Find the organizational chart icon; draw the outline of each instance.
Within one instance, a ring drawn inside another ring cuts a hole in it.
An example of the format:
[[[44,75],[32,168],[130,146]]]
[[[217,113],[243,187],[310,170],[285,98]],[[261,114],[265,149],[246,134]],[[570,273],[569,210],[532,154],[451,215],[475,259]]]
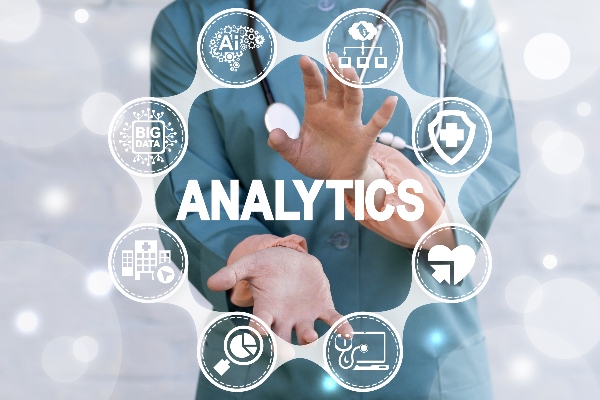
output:
[[[275,64],[276,54],[276,44],[275,33],[267,21],[258,14],[250,10],[235,8],[222,11],[208,20],[201,30],[198,40],[198,58],[203,69],[210,78],[221,85],[229,87],[247,87],[265,78]],[[252,52],[256,52],[262,64],[261,70],[257,71],[254,66]]]
[[[124,295],[133,300],[148,303],[160,301],[168,297],[178,289],[185,279],[187,273],[188,261],[186,250],[180,239],[168,228],[155,224],[140,224],[125,230],[115,241],[109,254],[108,267],[114,284]],[[165,248],[161,247],[164,241]]]
[[[208,324],[200,337],[198,348],[198,359],[201,370],[207,379],[216,386],[224,390],[234,392],[241,392],[253,389],[265,381],[274,369],[277,355],[277,346],[272,332],[261,320],[250,314],[236,312],[221,315]]]
[[[344,317],[334,324],[326,336],[323,354],[326,369],[335,381],[342,386],[348,389],[359,392],[367,392],[376,390],[386,385],[397,373],[400,367],[403,355],[401,340],[400,336],[392,324],[377,314],[366,312],[358,312]],[[352,337],[345,337],[337,333],[340,327],[345,324],[349,324],[354,332]]]
[[[370,87],[379,85],[391,77],[398,68],[401,62],[403,47],[400,32],[392,20],[387,16],[379,11],[368,9],[354,9],[340,15],[330,26],[325,33],[324,52],[327,67],[337,79],[352,87]],[[354,67],[360,79],[353,79],[343,74],[343,70]],[[335,53],[339,56],[337,60],[331,57],[331,53]]]
[[[433,102],[426,107],[417,118],[413,127],[413,141],[416,155],[422,164],[432,172],[444,176],[458,176],[470,173],[480,166],[485,160],[489,153],[492,142],[492,130],[488,119],[481,109],[471,102],[460,98],[444,98]],[[429,142],[433,146],[428,146]]]
[[[454,303],[465,301],[477,295],[483,288],[489,279],[492,267],[492,259],[490,249],[481,235],[473,229],[465,225],[452,223],[448,223],[433,227],[420,238],[413,252],[412,262],[414,278],[421,289],[431,297],[441,302]],[[452,249],[439,243],[440,234],[445,231],[451,231],[460,244]]]
[[[186,124],[182,116],[174,107],[164,100],[156,98],[140,98],[123,105],[113,119],[110,126],[108,135],[109,147],[113,156],[119,165],[129,172],[139,176],[161,175],[167,173],[177,165],[186,151],[188,138]]]

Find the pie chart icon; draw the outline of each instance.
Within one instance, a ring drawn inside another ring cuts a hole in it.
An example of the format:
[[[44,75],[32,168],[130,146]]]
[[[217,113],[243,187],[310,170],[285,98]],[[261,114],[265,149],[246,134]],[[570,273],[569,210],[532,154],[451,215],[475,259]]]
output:
[[[225,354],[230,361],[238,365],[249,365],[255,362],[261,355],[263,348],[263,343],[261,335],[253,328],[248,326],[240,326],[231,330],[226,336],[224,343]]]

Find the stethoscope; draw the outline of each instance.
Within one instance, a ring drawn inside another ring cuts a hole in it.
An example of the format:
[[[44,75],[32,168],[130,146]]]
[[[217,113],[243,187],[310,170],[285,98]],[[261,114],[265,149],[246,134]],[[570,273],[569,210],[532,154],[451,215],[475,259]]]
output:
[[[439,83],[438,95],[439,99],[439,112],[444,111],[443,100],[445,94],[445,72],[447,64],[447,27],[442,14],[438,8],[426,0],[413,0],[422,6],[408,5],[395,7],[404,0],[388,0],[380,12],[391,18],[398,12],[409,10],[421,13],[425,16],[434,28],[436,43],[440,50]],[[276,128],[282,128],[290,138],[295,139],[299,137],[300,129],[300,122],[296,114],[288,105],[275,101],[266,77],[260,83],[268,105],[264,118],[266,127],[269,132]],[[404,139],[389,132],[382,132],[378,138],[381,143],[388,145],[399,150],[406,149],[415,150],[413,146],[408,145]],[[366,60],[370,61],[373,51],[376,46],[385,23],[384,18],[378,17],[376,27],[378,32],[371,42],[371,46]],[[257,49],[252,47],[251,52],[254,66],[258,74],[264,70],[260,61]],[[433,142],[423,147],[415,148],[420,152],[430,150],[433,146]],[[249,9],[255,12],[255,0],[249,0]],[[363,68],[360,75],[361,83],[367,71],[367,68]],[[254,18],[249,18],[249,27],[254,29]],[[436,134],[436,141],[439,135],[439,125]]]
[[[337,351],[341,352],[340,353],[338,361],[339,366],[343,369],[350,369],[354,365],[355,361],[355,353],[360,350],[360,352],[365,353],[368,351],[368,344],[362,344],[353,348],[351,347],[353,346],[352,339],[347,339],[338,334],[335,339],[334,345]],[[350,358],[348,361],[347,353],[349,353]]]

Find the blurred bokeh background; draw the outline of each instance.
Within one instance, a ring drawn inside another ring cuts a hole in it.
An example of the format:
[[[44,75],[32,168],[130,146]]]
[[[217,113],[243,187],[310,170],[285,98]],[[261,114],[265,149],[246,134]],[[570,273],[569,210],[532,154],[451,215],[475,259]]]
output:
[[[113,240],[133,221],[141,202],[135,182],[113,161],[105,139],[109,121],[121,104],[149,94],[150,32],[156,15],[170,0],[0,0],[0,216],[0,398],[75,398],[80,399],[193,398],[199,370],[196,359],[196,332],[190,316],[179,308],[162,304],[146,305],[130,301],[113,288],[106,270],[106,257]],[[597,239],[600,235],[600,191],[598,173],[600,162],[600,71],[600,3],[589,0],[490,0],[497,17],[497,34],[503,49],[516,114],[522,177],[497,217],[487,240],[494,255],[494,272],[486,289],[477,297],[487,341],[495,390],[498,399],[600,399],[600,296],[600,265]],[[464,8],[479,0],[452,0]],[[335,0],[315,0],[315,13],[324,4]]]

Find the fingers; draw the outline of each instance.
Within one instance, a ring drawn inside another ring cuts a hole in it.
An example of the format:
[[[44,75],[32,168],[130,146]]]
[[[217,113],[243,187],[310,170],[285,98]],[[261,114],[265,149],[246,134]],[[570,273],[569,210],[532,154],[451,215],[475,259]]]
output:
[[[276,128],[269,133],[268,144],[272,149],[276,151],[287,161],[291,164],[294,165],[299,156],[300,150],[300,139],[291,139],[282,129]]]
[[[319,319],[331,326],[332,326],[338,321],[344,317],[334,309],[331,308],[326,310],[320,315]],[[353,330],[348,322],[343,322],[336,330],[337,333],[345,337],[349,337],[353,336]]]
[[[398,96],[390,96],[384,101],[382,105],[375,113],[367,125],[367,130],[368,134],[372,137],[376,137],[387,124],[388,124],[392,117],[398,100]]]
[[[231,290],[230,297],[230,301],[235,305],[239,307],[248,307],[253,306],[254,302],[253,295],[250,289],[249,283],[245,280],[242,280],[234,285],[234,286]]]
[[[273,327],[273,332],[283,340],[291,344],[291,340],[292,326],[285,322],[276,322]]]
[[[363,92],[361,88],[352,87],[348,85],[344,85],[344,112],[350,117],[360,117],[362,109],[363,99]],[[345,78],[351,82],[358,84],[359,82],[359,78],[354,68],[343,69],[343,74]]]
[[[253,311],[253,315],[262,321],[266,326],[270,328],[273,323],[274,318],[268,311],[260,309],[255,307]],[[261,336],[267,336],[262,334],[264,330],[259,324],[252,319],[250,319],[249,326],[261,333]]]
[[[344,104],[344,87],[345,85],[332,75],[328,68],[327,73],[327,98],[326,100],[329,105],[335,108],[343,108]],[[330,53],[328,57],[331,65],[337,66],[339,58],[336,53]]]
[[[300,67],[303,73],[303,77],[306,101],[307,104],[315,104],[325,100],[324,84],[323,77],[316,63],[307,56],[302,56],[300,59]]]
[[[297,339],[299,345],[303,345],[311,343],[318,339],[318,335],[314,328],[314,321],[306,319],[305,320],[301,320],[296,323],[295,328]]]
[[[213,291],[224,291],[233,288],[236,283],[249,278],[249,272],[252,261],[250,254],[249,256],[245,256],[228,266],[222,268],[210,277],[207,282],[207,286]]]

